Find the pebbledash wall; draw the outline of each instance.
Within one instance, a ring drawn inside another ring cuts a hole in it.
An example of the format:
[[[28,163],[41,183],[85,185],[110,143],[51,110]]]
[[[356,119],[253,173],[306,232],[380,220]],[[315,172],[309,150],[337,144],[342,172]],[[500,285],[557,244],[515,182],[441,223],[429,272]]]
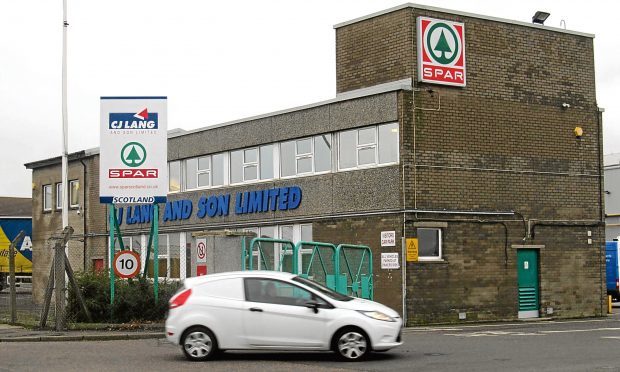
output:
[[[520,314],[518,254],[531,250],[537,258],[538,300],[534,316],[567,318],[604,315],[605,308],[601,114],[595,97],[592,35],[555,28],[411,4],[406,4],[336,25],[336,99],[189,132],[180,131],[169,134],[168,153],[171,179],[169,202],[193,207],[191,213],[162,216],[161,231],[165,235],[162,271],[170,277],[194,276],[195,241],[192,232],[220,229],[252,229],[261,235],[319,241],[370,245],[373,252],[375,299],[404,313],[408,324],[518,318]],[[456,87],[419,82],[417,24],[419,16],[464,23],[466,86]],[[83,270],[106,262],[106,209],[98,203],[98,154],[94,151],[75,154],[70,167],[85,188],[79,205],[87,204],[82,214],[71,216],[71,223],[83,224],[83,247]],[[60,223],[60,213],[42,211],[42,186],[59,181],[59,158],[26,164],[33,169],[33,236],[40,244]],[[289,187],[301,190],[301,200],[295,207],[250,213],[235,210],[237,193]],[[125,206],[123,230],[132,249],[146,245],[147,224],[140,224],[134,208],[128,224]],[[40,298],[48,268],[49,254],[35,241],[35,297]],[[199,209],[209,197],[221,198],[230,197],[228,213],[199,216]],[[400,240],[418,238],[420,258],[406,262]],[[381,253],[399,253],[399,269],[381,269]],[[393,248],[380,246],[383,231],[396,231],[397,243]],[[234,165],[241,153],[241,182],[234,184],[239,171]],[[575,126],[584,129],[579,139],[574,132]]]

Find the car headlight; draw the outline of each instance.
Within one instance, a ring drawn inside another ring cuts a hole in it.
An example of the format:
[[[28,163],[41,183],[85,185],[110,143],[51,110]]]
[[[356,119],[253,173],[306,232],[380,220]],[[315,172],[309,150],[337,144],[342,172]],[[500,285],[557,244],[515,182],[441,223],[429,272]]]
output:
[[[395,319],[381,312],[377,311],[358,311],[361,313],[366,316],[376,320],[392,322],[396,321],[395,320]]]

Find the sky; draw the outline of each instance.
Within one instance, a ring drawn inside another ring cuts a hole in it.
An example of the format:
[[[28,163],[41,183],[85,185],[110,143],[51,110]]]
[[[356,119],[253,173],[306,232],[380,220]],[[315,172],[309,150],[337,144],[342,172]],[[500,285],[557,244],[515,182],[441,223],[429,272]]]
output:
[[[168,128],[190,130],[334,98],[336,93],[335,72],[335,24],[406,3],[401,0],[240,0],[233,1],[168,0],[68,0],[68,149],[73,152],[99,146],[99,114],[100,96],[168,96]],[[60,156],[62,152],[61,78],[62,66],[62,0],[0,0],[0,127],[2,131],[0,150],[0,196],[31,197],[31,171],[25,169],[24,163]],[[552,13],[544,25],[558,27],[563,20],[567,29],[594,34],[597,102],[604,110],[604,154],[620,152],[620,62],[620,40],[617,25],[620,2],[609,0],[580,1],[568,0],[475,1],[471,0],[422,0],[416,3],[495,17],[528,22],[537,9]]]

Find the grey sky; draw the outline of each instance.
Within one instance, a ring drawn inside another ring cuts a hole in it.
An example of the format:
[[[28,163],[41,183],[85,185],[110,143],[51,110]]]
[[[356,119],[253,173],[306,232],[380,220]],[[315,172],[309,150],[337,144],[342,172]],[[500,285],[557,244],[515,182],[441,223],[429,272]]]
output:
[[[99,146],[99,96],[168,95],[168,128],[192,129],[324,100],[335,97],[335,24],[405,3],[397,0],[261,0],[212,1],[186,0],[68,0],[69,30],[68,58],[69,152]],[[61,155],[61,88],[62,0],[0,0],[0,125],[2,129],[0,196],[31,196],[31,173],[24,168],[23,163]],[[482,1],[435,0],[418,2],[439,7],[528,22],[537,9],[552,13],[545,25],[558,27],[563,19],[568,29],[595,34],[595,52],[597,97],[599,105],[604,108],[604,153],[620,152],[620,92],[620,64],[616,59],[620,54],[617,25],[619,3],[614,1]]]

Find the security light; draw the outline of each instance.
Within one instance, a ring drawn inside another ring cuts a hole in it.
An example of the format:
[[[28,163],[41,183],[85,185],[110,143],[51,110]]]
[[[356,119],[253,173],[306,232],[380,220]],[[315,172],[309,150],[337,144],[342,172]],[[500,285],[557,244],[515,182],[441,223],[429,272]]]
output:
[[[537,11],[532,18],[532,22],[534,23],[543,25],[546,20],[550,15],[550,13],[541,11]]]

